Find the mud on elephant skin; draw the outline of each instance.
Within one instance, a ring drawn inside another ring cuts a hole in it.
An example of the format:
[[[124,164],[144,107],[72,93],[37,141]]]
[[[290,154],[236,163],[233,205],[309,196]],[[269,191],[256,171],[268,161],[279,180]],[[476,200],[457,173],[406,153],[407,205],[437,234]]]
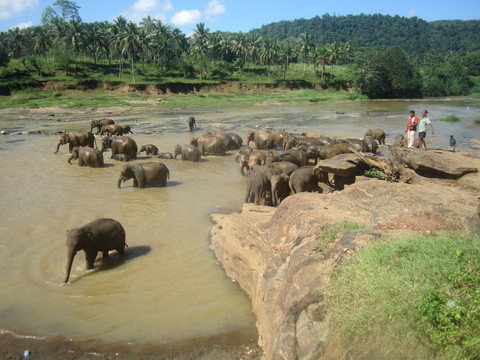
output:
[[[138,148],[136,142],[132,138],[123,136],[113,136],[111,137],[106,137],[102,139],[102,150],[101,148],[102,154],[106,149],[111,149],[112,153],[111,158],[114,159],[116,154],[124,154],[129,155],[131,159],[137,159],[137,152]]]
[[[183,145],[176,145],[174,151],[174,157],[176,160],[178,155],[181,155],[181,159],[182,161],[186,161],[199,162],[201,158],[201,154],[199,148],[194,145],[190,144],[187,144]]]
[[[96,128],[97,130],[96,136],[97,135],[100,133],[101,129],[104,125],[115,124],[115,121],[111,119],[107,118],[102,118],[104,119],[92,120],[91,123],[91,132],[93,132],[93,129]]]
[[[116,186],[121,189],[121,183],[133,178],[133,187],[144,188],[147,186],[153,187],[154,186],[167,187],[167,181],[170,177],[170,173],[166,165],[160,162],[144,162],[131,165],[125,165],[122,170]]]
[[[85,146],[86,147],[79,146],[81,147],[74,147],[72,150],[71,156],[68,160],[68,163],[71,164],[71,160],[75,160],[78,159],[79,166],[83,166],[94,167],[98,168],[104,166],[104,161],[102,153],[97,149],[91,147]]]
[[[97,256],[98,252],[102,252],[103,258],[108,257],[108,252],[115,249],[119,255],[123,256],[125,252],[125,247],[129,247],[126,243],[126,234],[124,228],[118,221],[107,218],[100,218],[76,228],[67,231],[67,274],[63,284],[68,283],[74,258],[77,252],[81,250],[85,250],[87,269],[94,269],[94,263]]]
[[[139,150],[138,153],[139,154],[143,152],[145,152],[146,155],[158,155],[159,151],[159,150],[155,145],[151,144],[146,144],[148,145],[142,145]]]
[[[55,154],[58,153],[59,149],[61,145],[69,144],[69,153],[71,153],[73,148],[76,147],[83,146],[96,147],[96,143],[94,135],[89,131],[73,131],[71,132],[66,132],[62,134],[57,145],[56,149]]]

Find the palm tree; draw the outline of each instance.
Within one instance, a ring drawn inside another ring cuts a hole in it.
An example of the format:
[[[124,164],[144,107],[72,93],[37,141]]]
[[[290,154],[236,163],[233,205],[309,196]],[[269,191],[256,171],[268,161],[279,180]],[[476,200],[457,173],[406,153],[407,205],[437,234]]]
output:
[[[194,43],[197,54],[200,60],[200,79],[202,79],[203,69],[203,63],[206,53],[208,46],[209,36],[210,38],[209,29],[205,27],[205,23],[200,23],[196,25],[196,30],[193,36]]]
[[[246,40],[247,44],[247,53],[250,58],[250,60],[254,65],[256,62],[258,57],[260,46],[261,46],[262,38],[257,35],[253,33],[249,33],[247,36]]]
[[[305,78],[306,71],[306,67],[309,57],[310,52],[311,52],[314,47],[312,41],[311,42],[311,37],[309,33],[303,33],[305,34],[301,34],[300,39],[301,45],[300,52],[302,55],[304,62],[304,71],[303,75]]]
[[[35,28],[35,43],[34,50],[40,52],[43,56],[45,60],[47,71],[51,71],[50,70],[47,57],[47,51],[51,48],[52,44],[52,38],[51,33],[48,26],[44,25],[45,26],[39,26]]]
[[[130,21],[126,26],[124,36],[122,39],[122,53],[126,53],[129,55],[131,63],[132,73],[133,82],[135,83],[134,61],[134,57],[136,52],[140,47],[140,41],[138,28],[136,24]]]
[[[22,50],[26,40],[24,36],[22,31],[17,27],[8,30],[8,41],[11,51],[9,55],[13,56],[14,59],[18,59],[21,58],[22,54]]]
[[[321,46],[323,47],[316,48],[314,56],[314,66],[321,66],[321,78],[323,79],[325,72],[325,66],[328,61],[328,51],[326,46]]]
[[[288,44],[284,43],[280,46],[279,52],[279,56],[282,62],[283,72],[283,79],[285,82],[286,78],[286,74],[288,70],[290,60],[294,55],[294,50],[292,46]]]
[[[113,44],[116,49],[118,53],[119,59],[119,72],[118,77],[120,78],[123,72],[123,64],[124,60],[122,47],[123,37],[126,30],[127,21],[125,17],[119,16],[114,20],[114,24],[111,29],[112,35]]]
[[[78,55],[84,45],[85,36],[84,27],[80,21],[76,20],[72,20],[67,23],[66,42],[68,47],[69,45],[72,50],[74,55],[75,67],[75,71],[77,74],[78,66],[78,61],[77,63]]]
[[[277,54],[278,45],[276,39],[266,38],[263,41],[263,46],[260,53],[260,59],[261,63],[268,66],[268,76],[270,79],[270,69],[274,62],[276,58]]]

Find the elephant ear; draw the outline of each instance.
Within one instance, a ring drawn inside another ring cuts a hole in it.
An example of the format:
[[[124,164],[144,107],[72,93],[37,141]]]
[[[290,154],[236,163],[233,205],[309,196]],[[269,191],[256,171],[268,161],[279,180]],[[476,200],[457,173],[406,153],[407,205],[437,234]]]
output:
[[[90,231],[86,231],[85,234],[85,248],[89,248],[93,241],[93,233]]]

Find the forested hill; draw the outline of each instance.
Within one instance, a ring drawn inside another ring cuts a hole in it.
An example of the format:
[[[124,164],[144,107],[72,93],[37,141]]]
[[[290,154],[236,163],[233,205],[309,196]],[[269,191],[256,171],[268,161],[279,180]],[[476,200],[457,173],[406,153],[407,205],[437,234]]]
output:
[[[475,44],[480,44],[480,20],[446,20],[430,22],[414,17],[410,18],[377,14],[371,15],[364,15],[331,16],[327,14],[321,17],[317,16],[310,19],[299,19],[291,21],[282,21],[265,25],[258,29],[250,31],[261,36],[276,37],[280,40],[284,40],[293,42],[298,41],[301,34],[307,33],[311,36],[314,43],[321,45],[337,41],[342,42],[350,41],[357,46],[376,47],[384,48],[397,45],[402,47],[407,52],[420,52],[432,49],[443,52],[468,50]]]

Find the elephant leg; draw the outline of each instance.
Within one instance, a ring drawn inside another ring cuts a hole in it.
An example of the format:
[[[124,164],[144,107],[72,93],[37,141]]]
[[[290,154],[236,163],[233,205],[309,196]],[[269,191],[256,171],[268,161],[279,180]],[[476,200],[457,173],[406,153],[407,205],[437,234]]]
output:
[[[138,183],[137,179],[135,178],[134,177],[133,186],[134,187],[138,187],[139,186]]]
[[[94,268],[94,264],[96,257],[98,253],[97,251],[88,251],[90,252],[86,252],[86,255],[87,269],[89,269],[89,270]]]
[[[103,251],[102,253],[102,257],[105,258],[109,257],[109,251]]]

